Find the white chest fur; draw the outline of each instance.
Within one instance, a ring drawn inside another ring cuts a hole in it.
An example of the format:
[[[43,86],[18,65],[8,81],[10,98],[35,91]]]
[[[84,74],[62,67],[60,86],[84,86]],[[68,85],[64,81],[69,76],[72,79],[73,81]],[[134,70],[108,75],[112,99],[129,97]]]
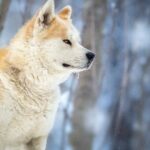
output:
[[[1,144],[12,145],[21,143],[25,143],[29,142],[32,138],[35,138],[41,136],[47,136],[52,127],[57,109],[58,106],[59,90],[58,86],[55,86],[55,88],[52,88],[48,81],[43,83],[41,79],[40,80],[39,78],[40,82],[29,82],[29,79],[24,80],[23,85],[19,82],[15,80],[6,77],[2,74],[0,75],[1,83],[4,87],[2,99],[0,101],[0,114],[3,114],[0,116],[0,146],[2,145]]]

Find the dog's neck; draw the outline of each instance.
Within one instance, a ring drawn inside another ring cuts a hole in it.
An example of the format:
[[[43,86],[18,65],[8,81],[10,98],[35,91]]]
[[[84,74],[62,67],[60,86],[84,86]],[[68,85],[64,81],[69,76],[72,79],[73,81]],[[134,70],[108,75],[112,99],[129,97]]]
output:
[[[20,98],[15,97],[18,95],[12,95],[16,100],[19,107],[18,106],[18,111],[20,111],[20,105],[24,108],[23,112],[19,112],[25,114],[31,113],[32,115],[34,112],[39,113],[47,110],[46,106],[51,102],[52,103],[57,103],[57,102],[56,98],[48,99],[51,97],[50,94],[55,94],[58,90],[59,84],[65,81],[69,75],[70,74],[63,74],[58,72],[58,73],[53,70],[51,72],[42,65],[40,59],[39,61],[38,56],[36,52],[32,49],[24,49],[21,47],[14,47],[12,46],[8,48],[12,50],[11,51],[6,60],[6,62],[8,66],[5,71],[6,74],[9,74],[5,77],[11,80],[12,86],[16,86],[15,87],[19,93],[20,91],[24,96],[24,98],[18,97]]]
[[[20,70],[20,74],[22,74],[21,78],[24,78],[37,87],[41,85],[41,86],[45,87],[43,86],[48,84],[50,88],[50,86],[54,87],[59,85],[65,81],[69,76],[71,74],[67,73],[59,72],[53,69],[54,68],[49,69],[44,66],[42,61],[39,57],[38,50],[33,48],[30,44],[26,43],[20,43],[16,44],[16,42],[13,46],[13,44],[10,45],[12,50],[11,54],[9,58],[9,61],[12,66],[13,69],[16,68],[16,70]],[[20,45],[18,46],[15,45]],[[21,48],[20,46],[21,44]]]

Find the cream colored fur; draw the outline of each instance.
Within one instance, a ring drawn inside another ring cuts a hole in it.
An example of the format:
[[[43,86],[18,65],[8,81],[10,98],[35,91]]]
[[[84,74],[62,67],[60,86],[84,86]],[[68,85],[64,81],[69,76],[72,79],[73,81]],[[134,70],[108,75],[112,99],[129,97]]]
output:
[[[39,13],[35,16],[21,29],[8,46],[4,49],[5,53],[1,56],[0,69],[0,150],[45,150],[47,137],[51,130],[53,125],[55,116],[59,102],[59,85],[66,80],[71,73],[78,72],[86,70],[87,59],[85,55],[88,51],[80,45],[79,40],[80,38],[77,31],[73,26],[70,19],[71,15],[71,8],[67,7],[61,11],[58,15],[54,15],[54,1],[49,0],[43,7]],[[72,40],[72,46],[67,45],[62,40],[65,38]],[[69,64],[73,67],[65,68],[62,64],[65,63]],[[48,14],[47,20],[43,17],[44,13]],[[59,33],[55,32],[60,28],[60,31],[65,33]],[[55,19],[55,21],[51,21]]]

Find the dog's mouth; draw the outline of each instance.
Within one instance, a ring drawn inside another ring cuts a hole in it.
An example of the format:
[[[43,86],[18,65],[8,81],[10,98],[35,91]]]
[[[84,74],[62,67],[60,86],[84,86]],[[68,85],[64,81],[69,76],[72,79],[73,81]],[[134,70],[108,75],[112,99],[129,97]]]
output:
[[[65,68],[73,68],[71,69],[75,68],[73,69],[78,68],[80,67],[76,67],[66,63],[64,63],[61,65]]]
[[[73,67],[71,65],[64,63],[61,65],[66,68]]]
[[[89,63],[86,65],[82,67],[77,66],[73,66],[69,64],[65,63],[64,63],[61,65],[65,68],[78,69],[88,69],[90,65]]]

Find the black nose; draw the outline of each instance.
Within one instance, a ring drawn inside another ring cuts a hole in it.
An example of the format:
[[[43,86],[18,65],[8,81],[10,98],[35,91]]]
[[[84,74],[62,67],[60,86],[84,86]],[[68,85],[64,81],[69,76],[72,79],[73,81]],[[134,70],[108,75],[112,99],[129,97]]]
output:
[[[86,53],[86,56],[90,62],[93,61],[93,60],[95,56],[95,54],[91,52],[87,52],[89,53]]]

